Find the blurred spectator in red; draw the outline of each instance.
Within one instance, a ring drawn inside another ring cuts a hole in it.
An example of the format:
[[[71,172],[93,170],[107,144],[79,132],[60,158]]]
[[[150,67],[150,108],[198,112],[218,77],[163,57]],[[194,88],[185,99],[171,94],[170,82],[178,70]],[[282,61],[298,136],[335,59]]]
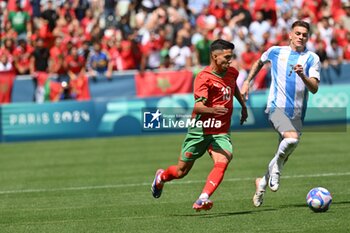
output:
[[[346,45],[344,47],[344,54],[343,56],[344,60],[347,60],[345,61],[350,62],[350,31],[348,31],[346,35],[347,41]]]
[[[80,55],[78,52],[78,48],[75,46],[73,46],[68,52],[67,56],[65,58],[65,66],[70,77],[71,79],[73,75],[76,75],[80,73],[82,69],[85,69],[85,60],[84,56]]]
[[[71,1],[67,0],[65,1],[64,1],[62,5],[59,7],[58,11],[59,17],[66,17],[64,16],[69,15],[72,19],[76,19],[75,10],[73,7],[73,5]]]
[[[241,4],[242,1],[243,4],[242,5],[245,9],[250,10],[250,0],[229,0],[227,1],[228,7],[230,7],[234,10],[236,10],[240,8]]]
[[[331,15],[333,18],[335,22],[339,22],[344,14],[345,14],[345,12],[342,6],[350,3],[349,0],[332,0],[330,4],[331,6]],[[328,1],[326,0],[325,0],[323,1]]]
[[[177,35],[175,44],[170,48],[169,52],[169,56],[172,64],[175,69],[182,69],[187,68],[185,69],[190,69],[192,65],[192,56],[190,48],[188,46],[184,45],[182,36],[178,36]]]
[[[18,45],[15,50],[13,56],[14,54],[14,64],[17,74],[22,75],[31,73],[30,72],[30,57],[34,49],[31,45],[28,44],[26,40],[22,39],[21,39],[18,41]]]
[[[13,54],[16,46],[15,44],[15,40],[11,38],[5,38],[5,40],[3,42],[3,46],[1,48],[2,52],[7,54],[9,62],[13,62]]]
[[[66,43],[70,42],[75,45],[79,47],[83,44],[84,41],[89,40],[87,41],[91,40],[89,34],[85,34],[82,28],[80,27],[73,28],[73,26],[70,30],[69,34],[64,41]]]
[[[69,74],[69,82],[66,84],[69,85],[68,93],[70,98],[78,100],[88,100],[90,99],[90,95],[88,83],[88,76],[86,75],[85,68],[85,60],[83,56],[79,55],[77,47],[73,46],[69,51],[69,52],[65,60],[68,76]]]
[[[275,40],[277,45],[282,46],[288,46],[290,44],[290,40],[289,35],[287,28],[283,28],[281,32],[276,35],[276,40]]]
[[[223,18],[225,14],[225,6],[222,0],[211,0],[209,6],[208,5],[208,10],[209,14],[213,15],[218,19]]]
[[[156,69],[160,68],[160,64],[161,60],[160,55],[160,50],[162,49],[164,41],[165,41],[163,37],[162,39],[158,33],[158,30],[154,31],[150,31],[150,38],[148,42],[144,45],[142,47],[142,51],[141,49],[142,54],[140,67],[140,71],[143,72],[147,69]]]
[[[299,16],[298,18],[305,21],[312,23],[317,23],[319,19],[317,17],[321,4],[322,0],[303,0],[303,2],[301,8],[298,12]]]
[[[122,64],[120,53],[117,47],[117,40],[114,36],[113,38],[109,39],[106,44],[107,47],[105,49],[108,54],[108,56],[110,59],[110,61],[112,68],[113,71],[118,70],[118,66],[119,68],[123,65]],[[119,46],[120,48],[120,44],[119,42]]]
[[[339,22],[335,24],[334,31],[334,37],[337,41],[340,46],[343,47],[347,44],[347,40],[346,35],[349,30],[348,30],[344,27],[344,23],[341,21],[339,21]]]
[[[276,1],[274,0],[257,0],[255,1],[254,10],[254,15],[256,20],[256,14],[257,12],[261,12],[263,16],[263,20],[270,21],[271,25],[275,25],[277,20],[276,3]]]
[[[59,36],[60,37],[56,37],[54,45],[52,48],[50,48],[49,71],[58,75],[58,76],[57,80],[61,82],[63,81],[67,81],[68,80],[67,71],[65,65],[65,61],[67,54],[67,47],[61,42],[63,42],[63,38]]]
[[[124,35],[122,32],[122,38],[118,39],[116,42],[116,48],[118,52],[118,57],[115,61],[117,64],[117,70],[124,70],[137,69],[138,59],[137,57],[139,53],[139,49],[134,39],[134,34],[132,34]]]
[[[254,51],[253,50],[253,45],[249,43],[247,43],[246,46],[246,50],[241,54],[242,68],[246,70],[249,74],[249,70],[251,69],[252,65],[255,61],[257,57],[257,53]]]
[[[11,24],[14,29],[18,34],[18,38],[25,39],[26,39],[31,36],[32,30],[31,18],[29,13],[23,9],[23,7],[21,3],[21,1],[16,1],[16,10],[12,11],[9,11],[8,19],[11,23]]]
[[[89,100],[91,99],[89,87],[89,80],[87,75],[86,74],[84,68],[76,77],[71,79],[70,82],[70,94],[71,98],[75,99],[79,101]]]
[[[85,12],[85,15],[80,22],[80,26],[84,29],[84,32],[90,34],[94,26],[97,22],[97,20],[98,19],[94,18],[93,13],[91,8],[87,8]]]
[[[4,26],[4,31],[0,31],[1,32],[0,37],[2,42],[5,38],[14,39],[12,40],[17,40],[18,34],[13,28],[11,22],[9,21],[7,21]]]

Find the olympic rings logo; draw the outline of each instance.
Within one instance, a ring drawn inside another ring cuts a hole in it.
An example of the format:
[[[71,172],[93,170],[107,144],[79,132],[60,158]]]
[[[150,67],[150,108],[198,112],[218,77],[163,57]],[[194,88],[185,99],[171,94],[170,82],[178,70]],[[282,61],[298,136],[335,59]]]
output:
[[[312,101],[312,106],[322,108],[344,108],[348,106],[349,102],[349,96],[347,93],[341,92],[340,93],[332,94],[330,93],[322,95],[317,95],[313,96]]]

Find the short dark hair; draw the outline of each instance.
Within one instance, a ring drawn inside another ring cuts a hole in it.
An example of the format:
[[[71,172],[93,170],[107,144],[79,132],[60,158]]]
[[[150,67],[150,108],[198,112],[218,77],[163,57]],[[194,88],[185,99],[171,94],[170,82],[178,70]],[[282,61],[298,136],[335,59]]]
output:
[[[216,50],[224,50],[229,49],[234,50],[235,47],[234,44],[225,40],[220,39],[216,39],[218,40],[213,41],[210,47],[210,52],[212,52]]]
[[[310,24],[306,22],[301,20],[299,20],[295,21],[292,25],[292,29],[295,27],[299,26],[302,27],[306,28],[308,31],[309,33],[310,31]]]

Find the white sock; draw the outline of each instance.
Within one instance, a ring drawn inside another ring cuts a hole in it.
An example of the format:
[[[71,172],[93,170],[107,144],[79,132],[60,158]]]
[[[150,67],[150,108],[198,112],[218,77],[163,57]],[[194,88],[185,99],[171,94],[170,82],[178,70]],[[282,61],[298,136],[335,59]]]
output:
[[[208,199],[209,197],[210,196],[206,193],[202,193],[199,197],[199,199]]]
[[[262,177],[259,183],[259,189],[265,191],[267,186],[268,178],[268,174],[266,174],[266,175]]]
[[[284,138],[280,143],[277,151],[273,159],[270,161],[269,166],[269,172],[272,173],[280,173],[283,167],[285,159],[293,152],[296,147],[298,143],[298,139],[292,138]]]

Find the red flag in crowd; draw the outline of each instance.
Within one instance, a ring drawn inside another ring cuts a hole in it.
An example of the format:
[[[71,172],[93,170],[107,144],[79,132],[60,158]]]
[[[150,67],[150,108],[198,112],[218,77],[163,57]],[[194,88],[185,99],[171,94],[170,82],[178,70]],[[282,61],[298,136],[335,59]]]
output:
[[[76,78],[71,80],[67,85],[69,85],[69,89],[68,94],[71,98],[80,101],[89,100],[91,99],[89,85],[89,80],[87,75],[83,74],[79,74]],[[48,78],[45,84],[45,101],[49,101],[53,102],[60,101],[64,92],[64,87],[63,87],[61,82],[54,81],[49,79]]]
[[[172,94],[185,93],[191,93],[193,88],[193,74],[191,71],[184,70],[180,71],[175,71],[157,72],[159,73],[153,72],[146,72],[142,74],[138,73],[135,77],[136,85],[136,93],[138,97],[142,97],[159,96]]]
[[[77,78],[73,80],[72,79],[70,84],[76,95],[76,100],[80,101],[89,100],[91,99],[89,85],[89,79],[87,75],[85,74],[79,74]]]
[[[15,78],[15,74],[16,75],[14,71],[1,71],[0,74],[0,103],[10,103],[11,101],[11,96],[13,84]]]

